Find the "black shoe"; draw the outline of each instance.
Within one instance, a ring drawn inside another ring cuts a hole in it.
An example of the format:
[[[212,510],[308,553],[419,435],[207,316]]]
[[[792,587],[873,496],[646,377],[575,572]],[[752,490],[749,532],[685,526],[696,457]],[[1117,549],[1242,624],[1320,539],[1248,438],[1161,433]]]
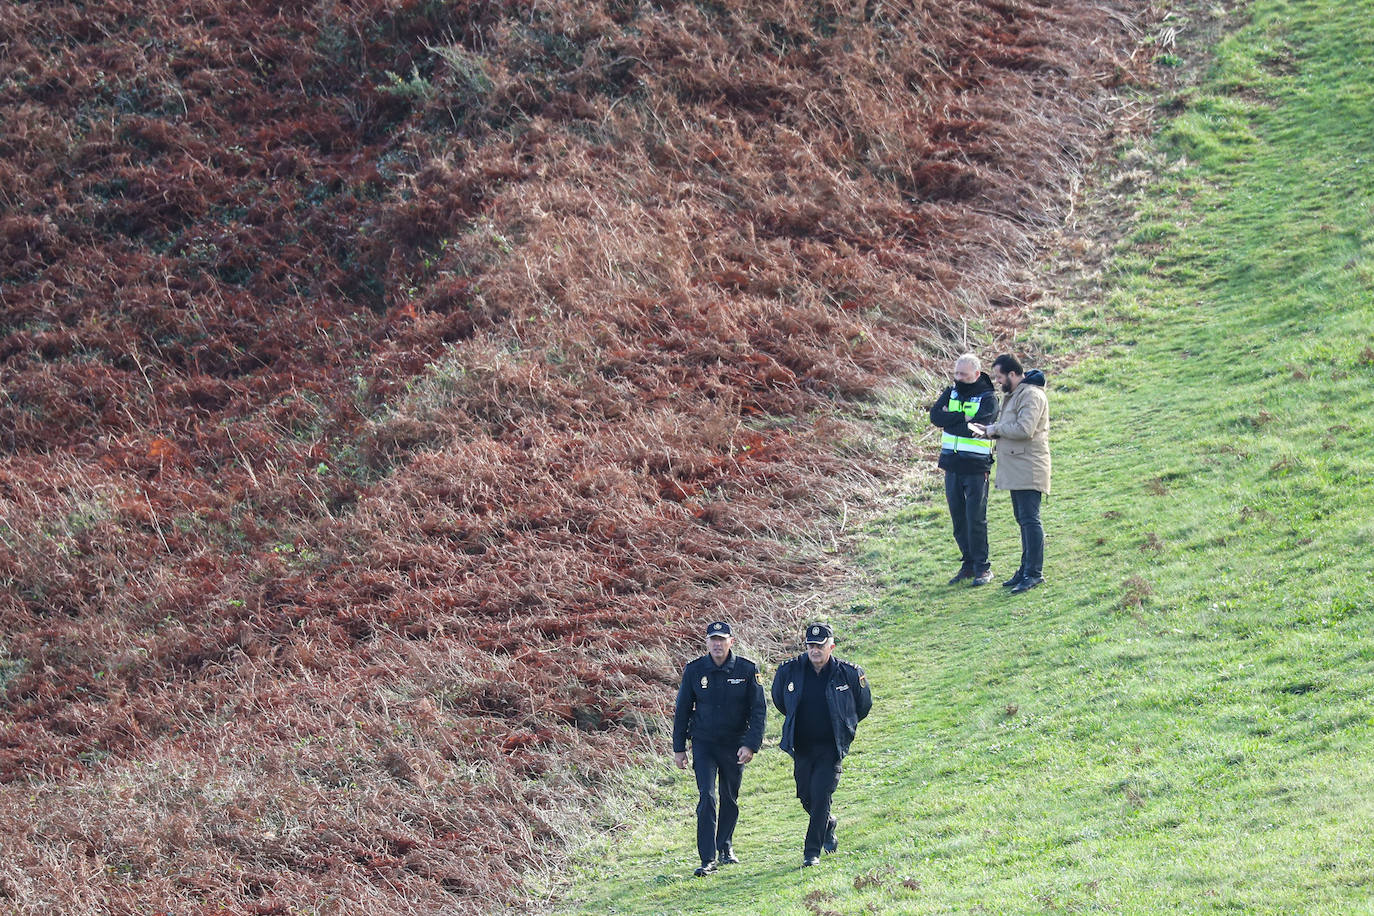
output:
[[[972,578],[974,574],[972,570],[965,568],[961,568],[955,576],[948,581],[947,585],[955,585],[964,580]]]
[[[739,860],[733,852],[732,847],[728,846],[718,850],[716,865],[738,864]]]
[[[974,586],[982,586],[990,583],[992,575],[991,571],[987,570],[973,578],[971,585]]]
[[[808,856],[803,859],[802,867],[808,867],[818,865],[820,861],[819,856]]]
[[[836,834],[837,818],[831,817],[828,822],[825,836],[822,842],[822,847],[825,853],[833,853],[837,850],[838,844]]]
[[[1001,583],[1002,587],[1013,588],[1025,577],[1022,571],[1018,569],[1016,573],[1009,579]]]
[[[715,872],[716,868],[716,863],[712,861],[703,864],[694,870],[694,875],[697,877],[705,877]]]
[[[1010,590],[1012,594],[1018,594],[1029,590],[1043,583],[1046,580],[1042,577],[1024,577],[1014,586]]]

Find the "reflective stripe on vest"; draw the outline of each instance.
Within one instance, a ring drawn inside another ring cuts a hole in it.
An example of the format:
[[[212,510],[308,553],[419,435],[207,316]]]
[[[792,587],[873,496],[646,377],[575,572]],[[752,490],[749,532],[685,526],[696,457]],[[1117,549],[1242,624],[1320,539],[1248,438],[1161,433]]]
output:
[[[992,450],[992,444],[990,440],[966,437],[960,437],[946,432],[942,434],[941,450],[985,456],[991,455]]]

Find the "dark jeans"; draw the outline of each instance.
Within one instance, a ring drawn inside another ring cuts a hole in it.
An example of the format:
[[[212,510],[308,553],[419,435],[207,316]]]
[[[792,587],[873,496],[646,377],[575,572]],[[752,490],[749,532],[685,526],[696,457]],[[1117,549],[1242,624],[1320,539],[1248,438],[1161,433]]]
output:
[[[743,766],[738,763],[738,751],[741,744],[737,742],[730,745],[692,741],[692,759],[699,795],[697,809],[697,842],[700,859],[703,864],[714,861],[718,850],[731,845],[733,834],[738,818],[738,796],[742,778]],[[717,816],[717,796],[719,796],[719,820]]]
[[[976,576],[990,569],[986,514],[988,495],[988,473],[962,474],[948,469],[945,473],[945,487],[947,502],[953,526],[954,538],[961,552],[961,568],[973,572]]]
[[[1010,492],[1015,519],[1020,529],[1022,549],[1020,571],[1025,577],[1038,578],[1043,575],[1044,541],[1044,532],[1040,518],[1041,492],[1037,490],[1012,490]]]
[[[798,747],[794,753],[794,777],[798,797],[804,809],[809,815],[808,829],[805,837],[803,855],[807,858],[820,855],[823,841],[829,828],[832,797],[837,787],[842,768],[837,749],[832,745],[820,745],[811,747]]]

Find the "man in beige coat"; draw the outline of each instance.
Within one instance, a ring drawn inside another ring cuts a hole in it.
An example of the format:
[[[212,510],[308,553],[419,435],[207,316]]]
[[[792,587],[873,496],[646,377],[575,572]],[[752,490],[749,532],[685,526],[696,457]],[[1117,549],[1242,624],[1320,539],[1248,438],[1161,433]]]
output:
[[[1007,395],[997,421],[982,427],[969,424],[974,434],[997,440],[996,488],[1010,491],[1015,520],[1019,524],[1022,545],[1021,560],[1017,573],[1003,584],[1014,594],[1025,592],[1043,582],[1044,533],[1040,518],[1041,497],[1050,493],[1051,465],[1048,439],[1049,414],[1044,375],[1038,369],[1025,372],[1017,357],[1004,353],[991,364],[994,380]]]

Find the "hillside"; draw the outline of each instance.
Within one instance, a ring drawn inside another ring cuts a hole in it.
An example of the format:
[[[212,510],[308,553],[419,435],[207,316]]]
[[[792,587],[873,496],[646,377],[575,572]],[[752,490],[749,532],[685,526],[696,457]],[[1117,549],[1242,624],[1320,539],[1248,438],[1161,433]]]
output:
[[[1137,41],[1144,2],[738,3],[143,2],[111,1],[0,6],[0,785],[0,896],[15,913],[459,912],[521,902],[523,876],[548,866],[615,769],[654,738],[682,650],[703,618],[725,613],[778,640],[801,613],[795,593],[833,583],[840,567],[821,550],[826,529],[888,469],[852,412],[884,379],[937,367],[971,335],[998,342],[1035,307],[1036,286],[1025,270],[1037,233],[1054,227],[1084,164],[1129,114],[1112,94],[1150,66]]]
[[[774,715],[763,750],[747,769],[734,848],[741,861],[703,880],[693,877],[695,784],[663,763],[647,772],[642,804],[578,858],[559,912],[589,916],[711,916],[728,899],[733,910],[767,916],[1113,913],[1344,916],[1372,913],[1374,877],[1374,577],[1370,576],[1374,494],[1373,416],[1359,408],[1374,378],[1374,1],[1254,0],[1241,6],[1177,5],[1154,28],[1179,83],[1159,94],[1157,130],[1124,143],[1092,172],[1066,238],[1043,259],[1044,303],[1018,340],[1047,371],[1055,481],[1045,506],[1048,583],[1019,597],[998,588],[946,587],[954,553],[941,483],[926,456],[900,484],[907,499],[865,524],[855,550],[873,577],[834,617],[843,657],[865,666],[875,699],[846,759],[836,798],[839,848],[813,868],[799,868],[805,823]],[[1002,579],[1020,552],[1009,497],[1000,492],[989,501],[992,560]],[[887,391],[893,432],[920,430],[934,384]]]

